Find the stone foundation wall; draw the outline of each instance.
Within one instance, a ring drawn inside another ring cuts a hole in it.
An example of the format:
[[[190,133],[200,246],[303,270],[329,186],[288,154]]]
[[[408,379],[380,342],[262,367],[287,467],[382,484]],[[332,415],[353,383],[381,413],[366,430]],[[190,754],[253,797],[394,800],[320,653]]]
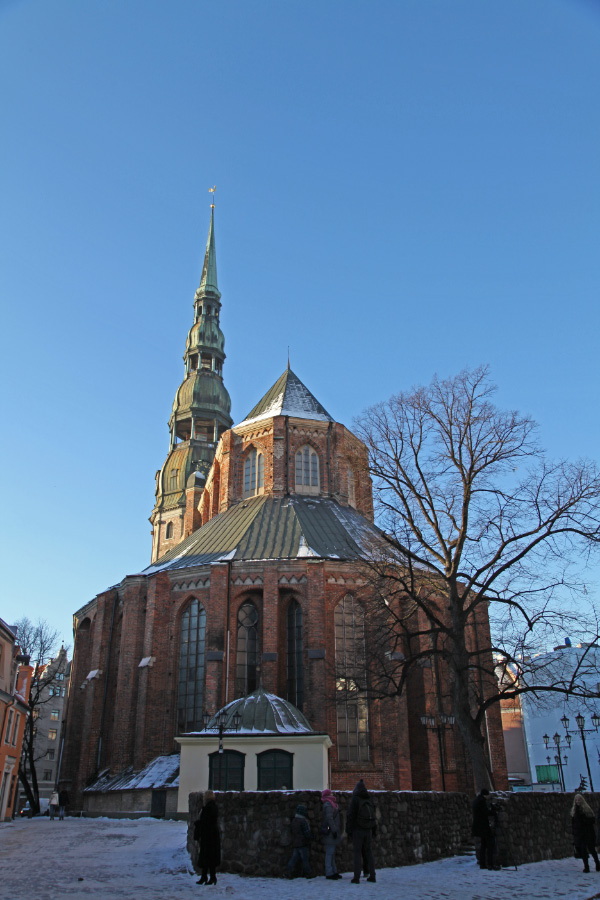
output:
[[[499,865],[515,866],[547,859],[558,859],[573,855],[573,841],[571,827],[571,809],[575,793],[507,792],[492,795],[492,799],[500,806],[497,841]],[[600,805],[600,794],[587,794],[585,798],[596,814]]]
[[[291,853],[290,823],[299,802],[306,806],[314,839],[309,852],[313,874],[324,875],[324,848],[319,836],[322,806],[319,791],[301,792],[229,792],[216,794],[222,840],[222,871],[261,876],[281,876]],[[471,806],[473,798],[462,793],[410,792],[372,792],[377,812],[378,831],[374,843],[375,868],[395,867],[425,862],[453,855],[471,843]],[[500,807],[497,843],[498,863],[508,867],[545,859],[562,858],[573,855],[570,813],[574,795],[559,793],[507,793],[496,793],[491,797]],[[202,808],[203,793],[189,794],[189,820],[187,847],[197,872],[198,845],[193,839],[193,825]],[[341,872],[352,871],[352,849],[345,837],[337,851],[337,865]],[[344,817],[351,799],[350,792],[334,792]],[[586,799],[596,812],[600,806],[600,794],[587,794]]]
[[[310,850],[311,866],[314,874],[324,875],[324,846],[318,835],[322,814],[320,791],[300,792],[229,792],[216,794],[222,838],[222,871],[260,876],[281,876],[291,853],[290,823],[300,802],[306,806],[314,839]],[[465,842],[470,840],[471,816],[471,802],[465,794],[425,792],[374,792],[372,796],[377,810],[378,831],[374,847],[376,868],[385,868],[424,862],[455,854]],[[193,824],[199,816],[202,805],[203,793],[192,793],[189,798],[190,818],[187,847],[197,871],[198,846],[193,839]],[[345,837],[337,851],[337,864],[340,871],[352,871],[352,849]],[[350,792],[335,792],[344,818],[351,799]]]

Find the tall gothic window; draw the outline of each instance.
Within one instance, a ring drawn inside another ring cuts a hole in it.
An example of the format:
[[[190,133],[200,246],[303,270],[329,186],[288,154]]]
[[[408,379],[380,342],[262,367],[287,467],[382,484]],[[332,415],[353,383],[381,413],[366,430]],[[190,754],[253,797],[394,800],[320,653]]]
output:
[[[181,619],[180,638],[178,697],[178,733],[183,733],[200,730],[203,726],[202,718],[204,693],[206,612],[197,599],[193,599],[184,612]]]
[[[356,762],[369,760],[368,702],[366,687],[366,657],[364,613],[359,603],[350,595],[346,595],[337,605],[334,612],[337,733],[338,761]]]
[[[305,445],[296,452],[295,457],[295,481],[296,493],[315,494],[319,493],[319,463],[318,456],[314,449],[309,445]]]
[[[250,497],[264,492],[264,456],[255,449],[251,449],[246,458],[244,465],[244,487],[243,494],[244,498]]]
[[[258,687],[258,632],[259,616],[255,605],[250,601],[246,601],[240,608],[238,614],[237,637],[236,672],[236,696],[241,697],[253,692]]]
[[[303,706],[304,674],[303,669],[303,619],[302,608],[296,600],[291,599],[287,611],[287,700],[293,703],[298,709],[302,710]]]
[[[173,537],[173,524],[172,522],[168,522],[166,526],[166,539],[169,539]]]

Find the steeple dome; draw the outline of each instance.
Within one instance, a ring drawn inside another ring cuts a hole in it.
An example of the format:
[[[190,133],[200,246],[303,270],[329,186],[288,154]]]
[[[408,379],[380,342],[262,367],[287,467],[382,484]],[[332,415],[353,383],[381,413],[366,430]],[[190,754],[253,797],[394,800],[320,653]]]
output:
[[[196,488],[201,488],[213,462],[216,447],[222,433],[231,427],[231,401],[223,380],[224,349],[225,339],[220,327],[221,296],[217,283],[217,273],[213,205],[212,209],[200,284],[194,296],[194,320],[187,336],[184,358],[185,376],[176,393],[169,422],[170,438],[170,451],[162,468],[156,474],[156,503],[150,519],[154,527],[152,561],[178,543],[184,535],[184,519],[186,507],[186,489],[191,481]]]

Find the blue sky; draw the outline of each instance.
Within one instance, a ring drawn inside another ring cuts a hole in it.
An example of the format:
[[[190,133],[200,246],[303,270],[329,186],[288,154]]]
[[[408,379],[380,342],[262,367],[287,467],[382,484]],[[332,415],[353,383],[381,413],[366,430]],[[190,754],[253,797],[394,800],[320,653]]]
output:
[[[167,422],[175,391],[183,376],[183,353],[207,235],[210,185],[217,184],[216,241],[227,357],[223,374],[238,422],[282,373],[290,346],[292,368],[336,419],[348,425],[363,408],[402,389],[485,361],[499,386],[498,403],[533,414],[551,455],[596,457],[600,430],[597,411],[600,262],[600,3],[581,0],[403,0],[372,2],[313,0],[170,0],[0,0],[0,122],[0,295],[2,302],[2,589],[0,615],[9,622],[24,614],[47,617],[70,641],[72,613],[97,593],[149,563],[154,477],[168,450]]]

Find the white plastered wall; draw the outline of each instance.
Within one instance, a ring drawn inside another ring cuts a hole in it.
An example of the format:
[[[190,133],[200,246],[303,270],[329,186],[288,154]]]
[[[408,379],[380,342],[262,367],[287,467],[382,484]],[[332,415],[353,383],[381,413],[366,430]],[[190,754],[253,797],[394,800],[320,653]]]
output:
[[[293,790],[322,790],[328,786],[328,748],[333,744],[327,735],[319,734],[300,735],[230,736],[225,734],[223,740],[225,749],[235,750],[245,754],[244,791],[257,791],[257,755],[267,750],[280,749],[293,754]],[[209,755],[218,750],[218,738],[201,735],[175,738],[181,746],[181,755],[177,812],[187,813],[189,793],[207,790],[209,782]]]

